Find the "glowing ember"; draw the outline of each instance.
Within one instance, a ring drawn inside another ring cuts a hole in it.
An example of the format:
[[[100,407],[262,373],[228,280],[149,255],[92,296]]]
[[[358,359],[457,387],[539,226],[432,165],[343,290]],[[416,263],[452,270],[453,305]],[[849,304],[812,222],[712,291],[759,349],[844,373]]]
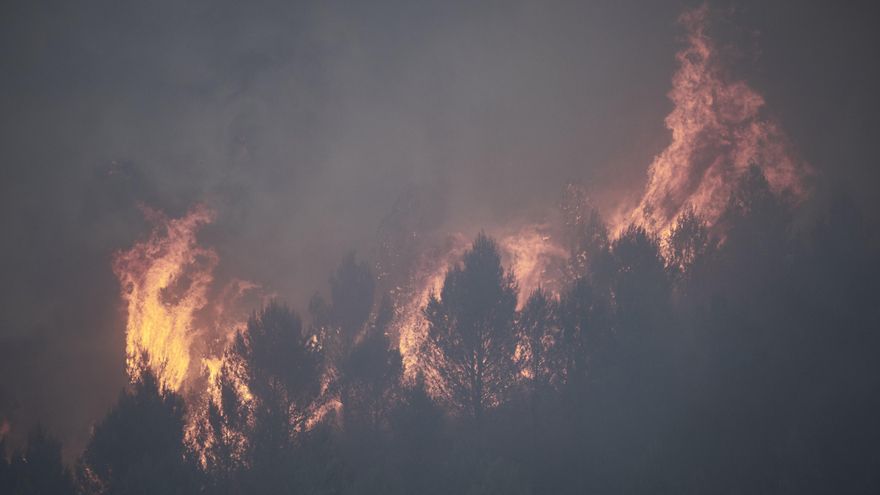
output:
[[[689,206],[710,225],[714,225],[722,213],[733,189],[746,171],[753,166],[759,167],[775,193],[786,193],[797,199],[804,195],[803,178],[809,167],[792,156],[784,134],[777,124],[761,115],[764,99],[744,82],[726,80],[717,49],[706,33],[708,7],[704,5],[681,16],[680,21],[688,31],[688,45],[676,55],[679,67],[673,78],[673,87],[669,95],[675,107],[664,122],[672,132],[672,142],[654,160],[649,169],[649,180],[640,204],[615,227],[617,233],[633,222],[665,236],[683,211]]]

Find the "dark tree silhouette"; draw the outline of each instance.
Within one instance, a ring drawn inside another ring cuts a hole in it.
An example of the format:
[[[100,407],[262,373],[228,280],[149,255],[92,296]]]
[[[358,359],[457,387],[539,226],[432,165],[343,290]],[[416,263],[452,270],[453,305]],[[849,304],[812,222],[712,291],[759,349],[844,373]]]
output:
[[[390,419],[400,392],[402,361],[399,351],[391,346],[387,332],[393,317],[393,308],[388,297],[382,300],[375,318],[366,326],[365,331],[338,365],[338,388],[342,402],[343,436],[339,441],[345,465],[355,467],[354,471],[347,479],[346,491],[353,493],[394,493],[394,487],[398,485],[394,476],[394,446],[389,435]]]
[[[586,278],[578,278],[569,290],[562,295],[559,305],[558,317],[560,327],[557,363],[557,372],[563,376],[566,386],[577,389],[585,383],[591,370],[591,355],[601,348],[604,328],[600,324],[601,310],[592,286]]]
[[[61,449],[61,443],[46,432],[39,424],[29,432],[26,446],[23,451],[13,452],[11,462],[7,462],[4,442],[0,441],[0,491],[14,495],[73,495],[75,492],[71,474],[62,462]]]
[[[376,314],[371,319],[376,283],[372,270],[366,262],[356,260],[353,253],[345,257],[330,281],[332,304],[327,308],[318,297],[313,306],[313,319],[329,328],[327,343],[335,380],[331,385],[342,401],[346,422],[358,421],[374,426],[380,421],[386,403],[390,398],[385,395],[398,381],[402,365],[399,352],[390,345],[387,333],[393,317],[393,307],[389,298],[383,297]]]
[[[584,276],[593,279],[598,283],[606,283],[610,275],[610,236],[607,228],[599,213],[592,205],[584,188],[570,183],[565,189],[561,206],[565,230],[564,232],[570,255],[569,266],[569,283]]]
[[[444,475],[443,465],[446,459],[445,417],[443,409],[433,401],[426,391],[423,379],[419,375],[414,386],[406,389],[390,415],[391,436],[394,449],[392,453],[397,476],[400,476],[401,489],[398,493],[444,493],[443,479]]]
[[[237,483],[242,470],[246,467],[248,452],[248,440],[250,412],[241,395],[238,384],[247,383],[246,369],[240,356],[235,355],[231,350],[227,348],[217,382],[219,401],[213,398],[208,398],[207,408],[204,420],[208,424],[202,424],[200,443],[204,446],[204,467],[211,479],[214,493],[236,493],[241,488]]]
[[[232,346],[232,351],[244,364],[248,389],[253,397],[253,420],[250,433],[249,460],[254,467],[266,468],[276,465],[280,455],[289,447],[292,435],[301,427],[307,418],[308,408],[318,396],[321,390],[322,357],[312,337],[304,332],[300,317],[286,306],[276,302],[272,302],[258,313],[253,314],[248,322],[246,331],[238,333]]]
[[[646,333],[666,323],[663,319],[668,308],[670,292],[670,284],[657,240],[641,227],[630,226],[613,244],[612,249],[615,266],[614,278],[612,287],[616,309],[616,319],[620,338],[628,339],[635,338],[635,333]]]
[[[341,353],[348,353],[355,339],[369,318],[373,307],[376,281],[371,269],[367,263],[357,260],[354,253],[350,253],[343,260],[330,282],[332,305],[332,319],[341,334]]]
[[[185,414],[183,398],[169,391],[161,391],[157,380],[151,371],[145,367],[138,382],[132,384],[131,389],[123,392],[117,404],[102,422],[96,426],[82,459],[83,463],[82,477],[86,486],[99,493],[114,494],[152,494],[156,493],[187,494],[196,492],[200,485],[196,464],[187,453],[184,444],[184,420]]]
[[[715,248],[715,241],[711,238],[708,227],[692,208],[688,208],[677,220],[667,240],[667,266],[675,280],[680,280],[702,269],[707,260],[707,256],[711,255]]]
[[[343,405],[347,423],[353,421],[373,427],[378,427],[394,399],[392,395],[399,383],[402,370],[402,359],[399,351],[391,346],[388,333],[394,315],[392,304],[389,298],[385,297],[380,305],[376,317],[361,340],[354,346],[339,366],[339,375],[340,387],[343,391]]]
[[[433,293],[424,312],[429,325],[429,338],[440,354],[430,363],[444,379],[451,403],[473,416],[479,423],[486,408],[499,402],[512,382],[514,372],[512,359],[515,346],[514,321],[517,288],[512,276],[503,269],[495,242],[482,233],[474,241],[471,249],[465,253],[462,265],[453,267],[446,275],[439,299]]]
[[[230,345],[195,439],[202,451],[189,452],[184,437],[184,412],[181,397],[163,390],[147,371],[97,427],[78,467],[78,490],[85,494],[148,493],[422,493],[878,493],[880,489],[880,409],[879,322],[880,266],[876,237],[854,203],[838,199],[803,210],[820,214],[795,218],[794,206],[775,193],[755,166],[733,192],[721,220],[710,228],[692,211],[686,211],[663,242],[637,226],[613,236],[577,190],[565,212],[573,267],[557,300],[542,289],[532,293],[518,313],[514,277],[503,269],[496,243],[481,233],[423,310],[429,328],[424,361],[430,369],[430,388],[419,375],[415,384],[401,381],[401,356],[393,344],[394,297],[410,289],[406,282],[380,299],[369,265],[349,255],[331,278],[329,299],[312,298],[308,331],[293,311],[275,302],[254,315]],[[71,493],[71,482],[61,462],[60,445],[40,431],[32,434],[26,448],[0,460],[0,493]],[[315,408],[327,397],[342,400],[341,416],[331,412],[313,422]],[[196,454],[204,454],[205,471],[197,470]]]
[[[559,316],[558,305],[547,292],[539,288],[530,295],[518,318],[518,325],[519,341],[522,346],[521,353],[518,360],[520,368],[525,370],[531,384],[531,394],[543,393],[550,387],[558,384],[562,379],[559,373],[561,364],[558,357],[562,343],[559,326]]]

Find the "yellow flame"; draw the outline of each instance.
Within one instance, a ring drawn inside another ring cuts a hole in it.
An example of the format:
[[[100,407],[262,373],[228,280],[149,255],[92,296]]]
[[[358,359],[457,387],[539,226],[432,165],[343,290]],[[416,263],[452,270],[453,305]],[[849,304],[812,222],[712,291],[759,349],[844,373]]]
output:
[[[148,240],[136,244],[129,250],[117,253],[112,267],[122,286],[122,296],[127,304],[126,347],[127,369],[132,379],[139,378],[145,364],[154,372],[163,388],[179,390],[187,378],[190,369],[191,347],[196,331],[193,324],[194,313],[206,305],[206,295],[218,257],[214,251],[200,247],[196,242],[196,233],[199,227],[212,221],[214,212],[203,206],[198,206],[180,219],[167,219],[160,217]]]

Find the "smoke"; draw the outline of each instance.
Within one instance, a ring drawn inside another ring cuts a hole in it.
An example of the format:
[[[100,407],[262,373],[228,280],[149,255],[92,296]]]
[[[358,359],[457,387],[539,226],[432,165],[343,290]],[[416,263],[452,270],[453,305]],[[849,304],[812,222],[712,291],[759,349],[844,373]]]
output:
[[[727,182],[755,159],[777,189],[796,193],[801,162],[792,156],[779,122],[768,118],[757,91],[728,77],[707,35],[695,22],[673,87],[691,87],[725,104],[685,106],[684,95],[672,90],[671,143],[660,124],[669,111],[664,95],[674,72],[680,2],[583,4],[437,2],[435,6],[392,1],[373,4],[259,2],[128,3],[94,1],[73,6],[7,2],[0,13],[0,130],[5,137],[0,152],[0,214],[5,233],[0,255],[5,281],[0,313],[0,422],[18,439],[38,419],[63,438],[69,455],[83,445],[91,427],[116,397],[145,341],[121,330],[144,313],[121,296],[111,263],[114,253],[133,253],[171,240],[169,227],[190,217],[193,204],[205,204],[215,219],[186,239],[188,254],[202,260],[190,269],[206,278],[151,293],[154,300],[193,301],[193,308],[157,315],[173,321],[183,341],[198,357],[217,356],[242,307],[256,308],[270,294],[302,308],[315,291],[326,291],[327,275],[349,249],[379,259],[376,228],[409,190],[420,199],[419,218],[408,224],[419,239],[383,280],[390,288],[431,287],[435,282],[412,282],[413,272],[441,274],[457,250],[445,244],[449,234],[467,241],[481,229],[498,238],[525,291],[548,279],[561,252],[550,214],[565,182],[585,182],[597,205],[610,212],[633,197],[640,207],[626,219],[665,229],[684,205],[708,197],[702,212],[711,216]],[[770,104],[785,115],[829,94],[818,78],[813,93],[783,92],[789,106]],[[195,357],[162,379],[173,388],[205,368]],[[774,21],[757,10],[741,24],[766,23],[769,33],[787,32],[790,16]],[[138,204],[147,204],[168,216],[155,225],[145,222]],[[777,44],[763,47],[775,58],[810,48]],[[138,288],[158,267],[141,266],[127,285]],[[813,24],[824,26],[824,11],[796,28],[802,42]],[[796,114],[804,122],[838,122],[831,108],[826,115]],[[771,71],[763,86],[790,88],[794,83]],[[794,136],[798,146],[825,131],[826,126]],[[864,66],[869,43],[853,43]],[[694,115],[708,120],[692,129],[681,125]],[[645,166],[656,156],[642,202]],[[214,316],[227,299],[237,309]],[[852,101],[875,94],[869,84]],[[706,140],[719,131],[731,142]],[[847,152],[859,156],[859,140]]]

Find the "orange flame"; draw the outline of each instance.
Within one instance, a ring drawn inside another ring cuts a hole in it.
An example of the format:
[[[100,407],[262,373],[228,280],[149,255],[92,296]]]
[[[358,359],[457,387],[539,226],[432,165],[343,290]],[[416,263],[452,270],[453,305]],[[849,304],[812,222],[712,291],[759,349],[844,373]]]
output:
[[[679,67],[673,78],[673,86],[669,96],[675,106],[664,122],[672,134],[672,141],[654,160],[650,167],[648,184],[639,205],[613,229],[618,233],[631,223],[638,224],[663,236],[667,234],[683,211],[690,206],[710,225],[714,225],[723,212],[732,191],[745,172],[752,166],[760,167],[774,193],[787,193],[797,200],[805,194],[803,178],[810,168],[791,154],[786,137],[776,122],[761,116],[764,98],[743,81],[730,81],[725,78],[717,49],[706,33],[709,8],[704,6],[681,15],[680,21],[688,31],[687,46],[676,55]]]
[[[158,222],[147,240],[134,245],[130,250],[118,252],[114,258],[113,269],[123,288],[122,295],[127,305],[126,346],[127,370],[132,379],[137,379],[146,365],[155,373],[163,388],[179,391],[190,371],[191,347],[196,331],[193,324],[194,314],[206,305],[206,296],[218,258],[213,250],[200,247],[196,242],[196,233],[199,228],[213,220],[213,212],[200,204],[180,219],[169,219],[148,210],[148,215],[156,218]]]
[[[457,262],[469,245],[465,236],[461,234],[449,235],[441,249],[426,254],[421,257],[411,279],[410,286],[398,292],[400,299],[397,303],[396,317],[394,324],[399,337],[399,350],[401,354],[405,381],[410,382],[414,381],[417,375],[422,374],[429,389],[439,385],[421,358],[424,352],[432,352],[427,348],[427,325],[422,310],[427,304],[431,294],[439,294],[442,288],[446,273],[450,266]]]
[[[443,380],[433,375],[432,370],[425,366],[425,356],[435,352],[427,338],[427,323],[422,312],[431,294],[439,295],[447,272],[451,267],[460,262],[463,254],[471,246],[467,237],[460,233],[449,236],[442,247],[431,251],[422,257],[411,279],[412,290],[400,290],[395,325],[399,338],[399,349],[403,361],[405,382],[412,383],[420,373],[429,393],[436,395],[442,392]],[[533,290],[542,287],[557,296],[561,285],[562,265],[568,257],[568,251],[557,244],[542,225],[529,224],[510,233],[498,235],[498,247],[505,265],[513,272],[519,286],[518,309],[523,305]]]

